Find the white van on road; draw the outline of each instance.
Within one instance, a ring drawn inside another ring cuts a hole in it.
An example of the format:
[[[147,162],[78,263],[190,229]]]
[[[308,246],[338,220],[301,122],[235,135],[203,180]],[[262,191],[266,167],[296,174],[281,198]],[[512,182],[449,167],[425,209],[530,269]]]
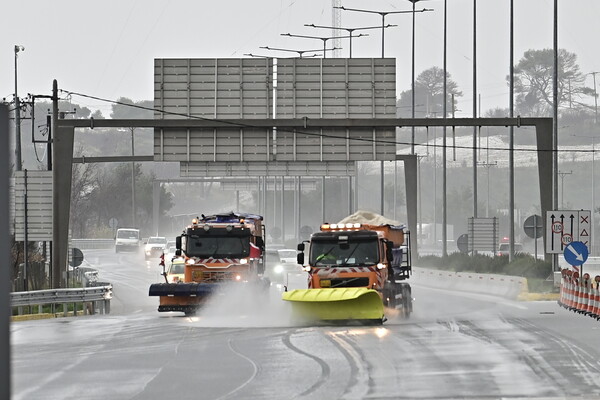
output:
[[[119,228],[116,233],[115,242],[115,252],[118,253],[121,251],[126,250],[137,252],[140,247],[140,233],[139,229],[133,228]]]

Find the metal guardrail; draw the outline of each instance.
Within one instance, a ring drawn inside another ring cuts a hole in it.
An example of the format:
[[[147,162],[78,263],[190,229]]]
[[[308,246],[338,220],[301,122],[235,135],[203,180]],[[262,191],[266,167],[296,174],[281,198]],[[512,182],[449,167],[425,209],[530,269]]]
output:
[[[89,312],[96,313],[96,309],[102,314],[106,314],[110,312],[110,301],[112,298],[112,285],[106,283],[105,286],[100,286],[81,288],[54,289],[23,292],[15,292],[11,293],[11,307],[40,306],[50,304],[54,305],[59,304],[63,305],[75,303],[92,303],[92,308]],[[66,307],[63,307],[63,311],[66,315]],[[40,312],[41,314],[41,307],[39,307]]]
[[[115,243],[115,239],[71,239],[71,246],[82,250],[87,249],[107,249],[114,248]]]

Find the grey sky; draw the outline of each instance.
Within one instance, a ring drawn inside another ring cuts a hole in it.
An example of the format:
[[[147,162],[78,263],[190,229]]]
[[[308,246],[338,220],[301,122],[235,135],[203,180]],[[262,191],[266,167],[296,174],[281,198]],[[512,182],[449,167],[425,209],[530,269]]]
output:
[[[281,33],[328,36],[330,31],[304,27],[303,24],[331,25],[331,0],[282,0],[193,2],[180,0],[109,0],[101,2],[66,0],[49,1],[29,0],[3,3],[3,34],[0,38],[0,96],[11,100],[14,89],[14,44],[21,44],[27,49],[19,55],[18,65],[20,98],[28,93],[50,94],[52,79],[58,79],[60,88],[114,100],[121,96],[138,100],[153,99],[153,58],[184,58],[243,57],[245,53],[276,56],[290,55],[258,49],[263,46],[297,49],[322,48],[322,41],[282,37]],[[508,70],[508,0],[478,0],[478,88],[482,98],[482,110],[508,106],[508,91],[505,80]],[[600,33],[600,0],[559,0],[559,46],[577,54],[581,72],[600,71],[600,53],[597,43]],[[448,0],[448,70],[465,95],[459,100],[457,116],[470,116],[472,108],[472,34],[473,0]],[[515,0],[515,61],[519,60],[526,49],[552,48],[553,0]],[[417,2],[417,9],[427,6],[436,11],[416,14],[416,73],[435,65],[442,68],[443,0]],[[397,57],[397,88],[399,92],[410,88],[411,15],[389,15],[385,22],[400,25],[386,30],[386,56]],[[381,57],[381,30],[371,30],[368,37],[354,39],[353,57]],[[382,11],[409,10],[412,4],[406,0],[342,1],[342,6]],[[342,11],[342,27],[359,27],[381,25],[379,15]],[[108,116],[110,105],[82,98],[73,98],[74,102],[99,110]],[[348,56],[348,41],[342,40],[342,56]]]

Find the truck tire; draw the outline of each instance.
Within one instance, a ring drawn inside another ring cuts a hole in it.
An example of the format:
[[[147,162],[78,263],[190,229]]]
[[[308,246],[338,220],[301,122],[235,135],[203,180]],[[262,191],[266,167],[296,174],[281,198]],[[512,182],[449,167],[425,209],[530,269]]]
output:
[[[396,285],[389,282],[386,282],[386,283],[383,290],[383,298],[384,306],[391,308],[396,308],[397,303],[396,298],[397,291],[396,289]]]
[[[399,283],[400,289],[402,296],[402,311],[403,318],[408,319],[412,311],[412,291],[410,286],[406,283]]]

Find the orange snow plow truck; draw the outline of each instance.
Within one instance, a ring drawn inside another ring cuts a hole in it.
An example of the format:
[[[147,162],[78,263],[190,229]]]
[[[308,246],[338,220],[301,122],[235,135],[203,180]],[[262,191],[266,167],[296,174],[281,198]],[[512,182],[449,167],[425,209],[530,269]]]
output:
[[[354,222],[342,222],[337,224],[322,224],[319,232],[314,233],[308,242],[308,260],[305,259],[305,242],[298,245],[298,261],[308,273],[308,289],[300,289],[283,292],[282,299],[291,302],[294,316],[304,320],[341,321],[356,320],[372,323],[383,323],[386,319],[384,313],[385,307],[398,310],[407,319],[412,311],[411,286],[405,281],[412,274],[409,233],[403,225],[377,224]],[[345,220],[357,220],[351,216]]]
[[[234,282],[255,284],[268,290],[269,282],[263,275],[264,225],[262,224],[263,216],[237,213],[232,212],[207,216],[194,219],[191,225],[186,228],[181,236],[176,237],[176,254],[174,262],[180,259],[185,263],[183,280],[173,283],[158,283],[150,285],[149,296],[160,296],[159,312],[180,311],[192,316],[202,304],[222,285]]]

